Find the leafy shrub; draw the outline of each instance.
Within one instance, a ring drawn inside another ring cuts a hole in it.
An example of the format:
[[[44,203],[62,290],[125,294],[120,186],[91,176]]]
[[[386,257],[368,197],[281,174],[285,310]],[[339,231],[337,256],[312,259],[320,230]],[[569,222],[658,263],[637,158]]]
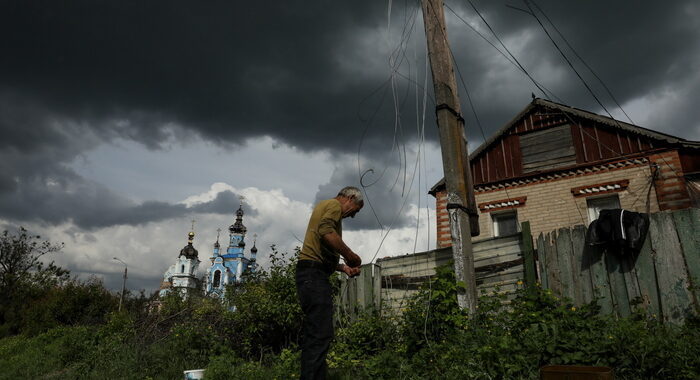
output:
[[[423,348],[428,344],[444,340],[447,336],[452,336],[456,331],[464,329],[467,323],[466,313],[460,309],[457,303],[457,294],[463,289],[464,285],[456,282],[453,269],[448,265],[436,268],[436,274],[433,280],[422,286],[421,291],[409,300],[407,309],[402,316],[401,335],[404,340],[408,352],[414,352]]]
[[[329,355],[329,367],[334,368],[363,361],[369,356],[379,355],[383,352],[396,350],[401,348],[397,339],[398,333],[397,319],[381,315],[377,310],[367,310],[359,313],[353,320],[344,321],[345,326],[336,331],[334,344]]]
[[[272,245],[271,266],[269,270],[247,275],[245,281],[230,286],[227,290],[227,297],[229,304],[235,312],[230,313],[231,323],[235,328],[230,331],[233,340],[243,356],[250,358],[259,358],[269,353],[277,353],[291,345],[298,345],[301,332],[302,314],[296,293],[295,272],[296,261],[292,258],[288,258],[286,253],[280,253]]]
[[[696,317],[679,326],[660,323],[640,313],[627,318],[600,315],[596,304],[575,307],[569,300],[556,298],[547,289],[519,290],[509,303],[500,295],[482,295],[477,311],[469,316],[457,307],[456,295],[460,289],[449,267],[438,268],[436,277],[414,297],[403,315],[391,316],[370,309],[351,319],[341,319],[329,357],[332,379],[537,379],[540,366],[551,364],[601,365],[614,367],[617,379],[700,379],[700,320]],[[184,299],[174,293],[162,300],[158,308],[147,309],[148,297],[128,297],[121,312],[111,311],[101,315],[114,301],[97,300],[102,291],[99,283],[73,283],[75,295],[64,294],[57,290],[45,299],[48,312],[33,311],[37,336],[26,334],[0,339],[0,364],[2,375],[11,378],[133,378],[166,379],[181,378],[184,369],[207,368],[206,378],[293,379],[298,377],[300,353],[298,347],[301,317],[294,286],[294,261],[275,251],[275,260],[269,271],[249,275],[248,281],[229,288],[228,303],[194,296]],[[71,319],[80,305],[88,305],[85,319]],[[52,305],[48,300],[66,300],[66,305]],[[64,326],[64,322],[81,326]]]
[[[97,325],[105,323],[105,316],[117,307],[117,298],[107,290],[99,279],[93,278],[84,281],[76,279],[67,280],[63,284],[45,289],[42,294],[26,303],[21,312],[21,331],[26,334],[35,335],[51,328],[66,325]]]

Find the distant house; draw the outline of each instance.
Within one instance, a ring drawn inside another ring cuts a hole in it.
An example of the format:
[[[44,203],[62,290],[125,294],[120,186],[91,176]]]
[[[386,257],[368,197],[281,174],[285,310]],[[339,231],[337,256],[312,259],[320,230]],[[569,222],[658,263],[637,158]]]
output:
[[[596,218],[601,208],[621,208],[641,212],[699,207],[696,189],[700,188],[700,142],[686,140],[543,99],[534,99],[528,106],[470,155],[470,160],[481,233],[475,240],[508,235],[517,232],[520,222],[529,221],[533,236],[562,227],[589,223]],[[451,246],[444,178],[429,191],[436,198],[437,220],[437,248]]]

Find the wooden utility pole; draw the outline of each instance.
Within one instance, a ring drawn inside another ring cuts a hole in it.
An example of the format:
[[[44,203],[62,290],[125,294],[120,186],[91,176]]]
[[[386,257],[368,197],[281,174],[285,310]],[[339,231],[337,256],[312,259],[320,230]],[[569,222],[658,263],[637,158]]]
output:
[[[456,279],[465,285],[465,292],[458,294],[458,302],[460,307],[472,313],[476,310],[477,298],[476,285],[471,236],[479,235],[478,218],[476,210],[468,156],[466,135],[458,96],[458,92],[446,30],[442,0],[422,0],[422,6],[427,42],[428,53],[430,61],[434,87],[437,121],[439,132],[447,196],[447,207],[450,219],[450,227]]]

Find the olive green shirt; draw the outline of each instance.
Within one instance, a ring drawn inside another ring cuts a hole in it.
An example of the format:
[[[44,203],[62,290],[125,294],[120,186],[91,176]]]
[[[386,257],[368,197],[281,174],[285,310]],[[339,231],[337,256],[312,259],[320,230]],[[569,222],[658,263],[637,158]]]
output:
[[[319,202],[315,207],[311,215],[305,236],[303,246],[299,255],[299,260],[312,260],[321,262],[325,264],[330,268],[335,269],[339,263],[340,253],[336,252],[320,238],[327,233],[335,232],[342,237],[342,214],[340,202],[336,199],[330,199]]]

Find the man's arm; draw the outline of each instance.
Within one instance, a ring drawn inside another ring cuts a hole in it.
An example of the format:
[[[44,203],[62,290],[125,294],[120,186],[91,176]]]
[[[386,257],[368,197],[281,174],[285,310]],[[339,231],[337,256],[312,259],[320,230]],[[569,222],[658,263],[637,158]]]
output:
[[[322,237],[323,241],[327,244],[334,250],[339,253],[345,260],[348,266],[355,268],[361,266],[361,258],[350,249],[344,242],[341,237],[335,231],[324,234]]]

